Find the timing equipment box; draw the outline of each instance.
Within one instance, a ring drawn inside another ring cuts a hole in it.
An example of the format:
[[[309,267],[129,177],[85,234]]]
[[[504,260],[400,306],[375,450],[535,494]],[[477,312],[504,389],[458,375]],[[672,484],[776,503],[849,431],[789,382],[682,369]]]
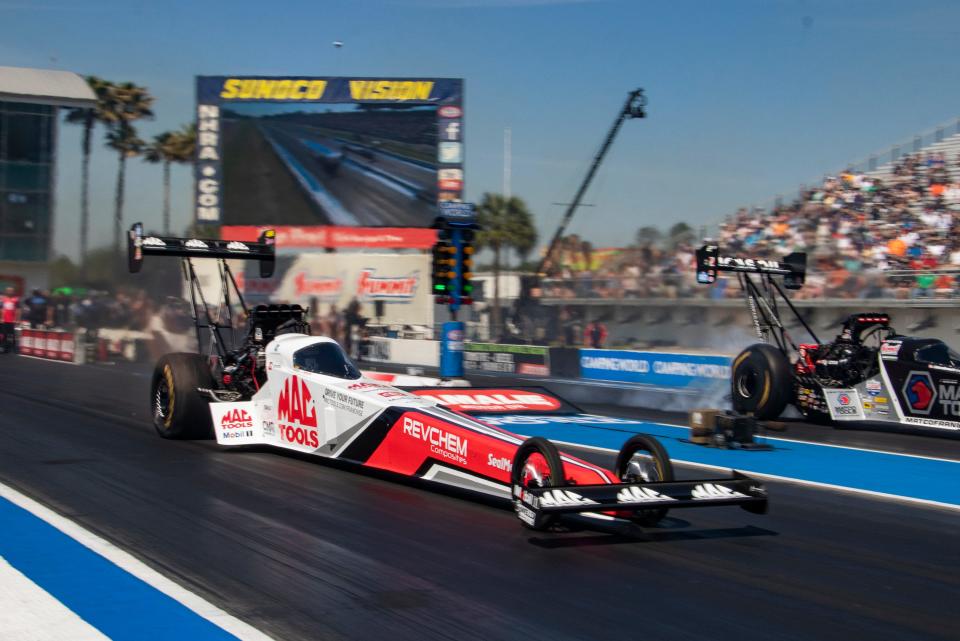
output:
[[[699,444],[708,444],[711,440],[717,428],[717,418],[721,410],[713,409],[694,409],[689,414],[689,425],[691,429],[690,441]]]
[[[728,413],[720,413],[716,418],[716,422],[717,432],[723,435],[727,442],[733,442],[743,444],[749,444],[754,442],[754,435],[756,432],[756,419],[751,416],[745,416]]]

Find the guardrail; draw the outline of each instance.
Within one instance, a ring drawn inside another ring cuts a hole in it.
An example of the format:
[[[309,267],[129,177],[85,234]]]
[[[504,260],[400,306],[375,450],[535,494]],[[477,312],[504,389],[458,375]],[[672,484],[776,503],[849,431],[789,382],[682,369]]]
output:
[[[852,163],[847,167],[856,173],[873,172],[884,166],[892,163],[907,155],[919,152],[956,134],[960,133],[960,118],[955,118],[933,128],[914,135],[881,151],[871,154],[866,158]],[[947,162],[952,162],[954,158],[948,158]]]

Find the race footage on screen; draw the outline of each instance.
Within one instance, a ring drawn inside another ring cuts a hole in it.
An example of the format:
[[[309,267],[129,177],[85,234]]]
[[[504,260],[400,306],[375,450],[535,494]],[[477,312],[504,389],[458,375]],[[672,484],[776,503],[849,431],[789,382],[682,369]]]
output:
[[[435,219],[439,200],[460,200],[463,189],[463,134],[462,81],[458,79],[276,78],[219,77],[197,77],[198,131],[196,212],[198,222],[231,225],[308,225],[429,227]]]

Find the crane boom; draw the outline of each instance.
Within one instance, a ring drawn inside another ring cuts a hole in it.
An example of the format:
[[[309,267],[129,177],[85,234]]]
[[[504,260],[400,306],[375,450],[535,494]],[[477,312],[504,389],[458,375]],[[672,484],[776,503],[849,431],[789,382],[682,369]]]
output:
[[[606,154],[625,120],[633,118],[646,118],[645,110],[646,100],[642,87],[630,92],[625,103],[619,112],[603,143],[594,158],[586,175],[573,199],[568,205],[563,218],[554,235],[537,269],[536,274],[542,274],[544,269],[567,227],[572,219]]]

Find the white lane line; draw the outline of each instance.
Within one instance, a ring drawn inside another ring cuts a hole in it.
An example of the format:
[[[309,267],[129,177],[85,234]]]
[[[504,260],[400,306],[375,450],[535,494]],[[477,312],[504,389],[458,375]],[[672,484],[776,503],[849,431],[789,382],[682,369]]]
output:
[[[874,491],[820,482],[745,470],[749,475],[761,478],[785,482],[817,488],[857,494],[883,499],[917,504],[960,511],[960,505]],[[553,442],[560,445],[608,453],[617,454],[620,450],[557,440]],[[729,472],[732,468],[692,461],[671,458],[671,462],[720,471]]]
[[[58,363],[68,364],[73,365],[80,365],[84,363],[78,363],[71,361],[64,361],[59,359],[55,359],[24,354],[18,353],[15,355],[21,358],[26,358],[40,361]]]
[[[110,641],[104,635],[12,566],[0,555],[0,638],[12,641]]]
[[[879,450],[836,444],[781,437],[769,436],[765,434],[757,434],[756,436],[762,439],[791,443],[851,450],[870,453],[912,458],[942,462],[960,464],[960,460],[935,457],[906,453],[884,450]],[[690,427],[684,425],[665,423],[648,420],[632,418],[626,419],[623,417],[614,417],[641,423],[646,423],[657,426],[662,426],[685,429],[689,431]]]
[[[936,457],[884,450],[879,450],[836,444],[777,437],[762,435],[757,435],[761,438],[784,442],[851,450],[870,453],[920,459],[958,464],[960,464],[960,460]]]
[[[173,599],[192,611],[243,641],[274,641],[269,636],[221,609],[166,577],[125,551],[5,484],[0,483],[0,496],[29,512],[132,575]],[[61,639],[73,639],[70,635]]]

